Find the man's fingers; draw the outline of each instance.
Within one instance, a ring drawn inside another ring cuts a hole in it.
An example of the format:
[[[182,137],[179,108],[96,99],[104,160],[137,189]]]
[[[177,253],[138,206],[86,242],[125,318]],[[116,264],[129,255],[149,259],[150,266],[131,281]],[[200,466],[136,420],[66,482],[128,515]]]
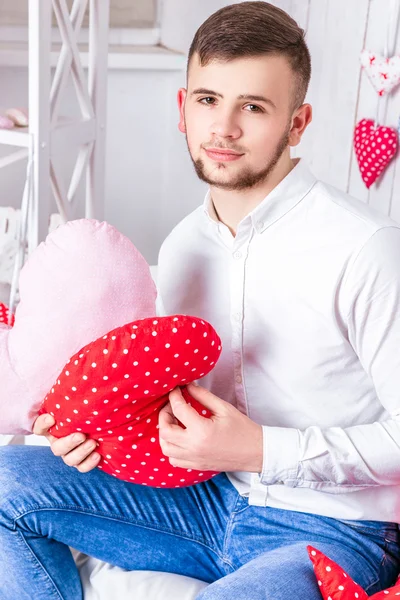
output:
[[[210,410],[214,414],[223,414],[230,409],[230,404],[215,395],[210,391],[203,387],[190,382],[187,386],[187,390],[190,395],[201,404],[206,408]]]
[[[78,432],[62,438],[57,438],[48,433],[48,429],[53,426],[55,422],[54,418],[50,415],[43,414],[38,417],[35,422],[33,428],[33,434],[45,436],[51,442],[51,449],[54,455],[62,457],[65,464],[72,467],[76,467],[81,473],[85,473],[96,467],[100,461],[101,457],[99,453],[94,451],[97,446],[96,441],[90,439],[86,440],[85,434]]]
[[[38,416],[34,423],[33,428],[33,433],[36,435],[46,435],[49,428],[56,422],[53,416],[49,414],[43,414]]]
[[[41,414],[35,421],[33,427],[33,434],[40,436],[44,436],[51,442],[57,438],[51,435],[48,431],[54,424],[55,420],[53,416],[49,414]]]
[[[173,413],[178,420],[186,427],[193,426],[199,423],[202,418],[194,408],[187,403],[182,394],[181,389],[177,387],[169,393],[169,397]]]
[[[52,452],[57,456],[65,456],[82,444],[86,440],[86,436],[82,433],[75,433],[68,436],[60,438],[55,438],[51,445]],[[96,443],[92,440],[93,444]]]
[[[100,456],[97,452],[93,452],[82,462],[76,467],[78,471],[82,473],[86,473],[97,467],[101,457]]]
[[[160,410],[158,423],[161,428],[162,424],[163,426],[171,424],[177,424],[178,422],[173,413],[172,410],[170,402],[169,402]]]
[[[160,446],[162,451],[165,456],[170,457],[182,459],[187,459],[187,450],[179,446],[172,443],[166,441],[160,438]]]
[[[101,456],[95,451],[95,460],[90,457],[95,450],[97,446],[95,440],[88,439],[83,443],[73,450],[66,454],[62,456],[64,463],[70,466],[75,467],[79,467],[78,471],[83,467],[82,463],[89,458],[90,458],[90,463],[96,466],[96,459]]]

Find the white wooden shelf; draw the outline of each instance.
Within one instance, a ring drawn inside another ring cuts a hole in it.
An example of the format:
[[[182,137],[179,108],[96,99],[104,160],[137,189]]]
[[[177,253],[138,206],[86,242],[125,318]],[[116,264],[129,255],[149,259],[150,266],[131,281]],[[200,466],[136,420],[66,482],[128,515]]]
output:
[[[158,45],[133,45],[116,44],[109,45],[108,58],[108,69],[135,70],[184,70],[186,67],[186,57],[184,54],[172,51]],[[21,41],[0,41],[0,66],[7,67],[27,67],[29,60],[28,43]],[[88,49],[86,44],[80,44],[79,48],[82,65],[86,69],[89,64],[89,56]],[[53,43],[50,58],[50,66],[55,68],[59,56],[60,48],[60,44]]]
[[[160,43],[161,34],[160,29],[156,27],[150,28],[125,28],[120,27],[116,28],[110,28],[108,32],[108,42],[109,46],[118,45],[149,46],[155,46]],[[29,37],[29,31],[27,26],[13,26],[0,24],[0,40],[4,42],[23,42],[28,43]],[[89,43],[89,32],[88,28],[82,27],[79,32],[77,38],[78,43]],[[58,27],[52,27],[50,32],[51,42],[58,43],[63,42]]]
[[[95,141],[95,122],[94,118],[71,119],[66,117],[60,116],[56,126],[52,127],[51,131],[52,143],[52,153],[56,154],[62,149],[64,144],[73,144],[77,146]],[[12,130],[0,129],[0,144],[25,148],[29,148],[29,127],[16,127]]]
[[[9,145],[24,148],[29,148],[29,127],[24,127],[22,128],[17,128],[10,130],[4,129],[0,129],[0,144]]]

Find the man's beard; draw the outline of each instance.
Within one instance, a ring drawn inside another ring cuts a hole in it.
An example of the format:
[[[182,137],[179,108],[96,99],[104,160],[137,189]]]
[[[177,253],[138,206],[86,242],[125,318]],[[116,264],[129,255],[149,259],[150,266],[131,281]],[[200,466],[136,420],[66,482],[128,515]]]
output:
[[[198,177],[203,181],[212,186],[229,191],[249,189],[266,180],[278,162],[288,145],[290,128],[290,124],[282,136],[278,144],[272,157],[266,165],[261,171],[252,171],[250,167],[246,167],[241,171],[237,173],[236,177],[226,182],[214,180],[211,175],[207,175],[205,171],[205,166],[202,159],[194,160],[188,144],[189,153]]]

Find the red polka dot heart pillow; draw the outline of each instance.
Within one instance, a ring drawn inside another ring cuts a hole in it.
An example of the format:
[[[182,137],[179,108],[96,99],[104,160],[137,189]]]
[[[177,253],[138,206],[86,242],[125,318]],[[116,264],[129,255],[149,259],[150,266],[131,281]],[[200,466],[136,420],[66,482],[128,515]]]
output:
[[[14,316],[12,313],[11,318],[12,319],[9,319],[9,312],[8,308],[4,303],[0,303],[0,325],[3,324],[8,324],[9,320],[10,320],[10,326],[14,324]]]
[[[3,310],[0,328],[0,433],[29,434],[45,398],[45,408],[52,411],[56,418],[55,436],[61,436],[80,429],[96,438],[102,455],[101,468],[114,476],[151,485],[185,485],[210,477],[212,473],[185,472],[168,466],[158,445],[157,416],[161,406],[167,402],[169,390],[206,374],[214,367],[221,351],[220,340],[210,324],[200,319],[178,315],[170,317],[156,317],[156,289],[147,263],[128,238],[106,223],[85,219],[70,222],[56,229],[31,255],[20,274],[20,301],[16,310],[14,326],[6,324],[7,312]],[[183,395],[190,401],[187,390],[183,386]]]
[[[367,188],[370,188],[373,183],[379,178],[390,162],[396,156],[398,145],[398,136],[396,130],[390,127],[382,126],[375,127],[374,121],[370,119],[363,119],[356,125],[354,133],[354,147],[357,160],[359,165],[361,176]]]
[[[368,598],[372,598],[376,600],[380,600],[400,597],[400,582],[398,582],[392,587],[370,596],[336,563],[321,552],[311,546],[307,546],[308,553],[313,564],[314,570],[323,600],[364,600]]]
[[[115,477],[136,483],[160,487],[181,487],[207,480],[216,473],[208,471],[203,472],[173,467],[162,453],[158,436],[158,416],[161,409],[168,401],[168,393],[177,386],[182,386],[183,397],[201,414],[208,418],[211,414],[189,395],[185,385],[194,379],[205,376],[213,368],[221,353],[221,340],[210,324],[199,318],[181,315],[138,320],[113,330],[81,349],[69,360],[46,397],[41,411],[52,414],[57,422],[49,431],[58,438],[80,430],[98,442],[98,451],[102,457],[98,468]]]

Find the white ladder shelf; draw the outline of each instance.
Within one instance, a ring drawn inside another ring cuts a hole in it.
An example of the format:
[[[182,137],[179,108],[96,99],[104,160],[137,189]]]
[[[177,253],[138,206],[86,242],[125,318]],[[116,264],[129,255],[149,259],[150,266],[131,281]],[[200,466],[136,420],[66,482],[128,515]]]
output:
[[[15,150],[0,160],[0,169],[25,158],[31,161],[31,179],[28,192],[29,200],[26,206],[26,248],[29,254],[47,235],[53,195],[62,222],[67,221],[73,213],[75,196],[80,181],[85,177],[85,208],[84,213],[87,218],[102,218],[104,209],[105,135],[106,106],[109,0],[74,0],[70,11],[65,0],[29,0],[29,127],[12,130],[0,130],[0,144],[14,146]],[[59,116],[59,106],[70,75],[72,76],[81,114],[77,120],[64,119]],[[55,156],[60,149],[76,149],[76,162],[68,189],[64,188]],[[89,8],[88,74],[86,79],[78,47],[78,38],[84,15]],[[51,38],[53,9],[61,36],[62,44],[53,78],[51,81]]]

